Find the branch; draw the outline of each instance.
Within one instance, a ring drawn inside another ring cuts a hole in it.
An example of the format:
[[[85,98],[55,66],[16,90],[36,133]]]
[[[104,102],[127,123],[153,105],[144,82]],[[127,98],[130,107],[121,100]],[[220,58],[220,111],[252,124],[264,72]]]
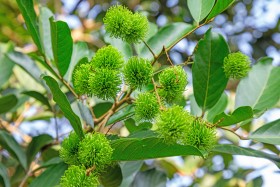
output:
[[[165,109],[164,108],[162,105],[160,97],[157,91],[157,86],[154,80],[154,78],[152,78],[152,82],[154,87],[154,89],[157,99],[159,105],[161,110]]]
[[[152,54],[155,60],[156,57],[157,59],[157,57],[148,44],[143,40],[142,41]]]
[[[168,52],[165,47],[164,45],[163,48],[163,49],[166,55],[167,59],[167,61],[172,65],[170,66],[174,66],[174,65],[171,60],[169,56]]]
[[[217,127],[219,128],[230,132],[234,134],[240,138],[238,139],[245,140],[250,140],[248,138],[241,135],[237,134],[234,130],[222,127]]]

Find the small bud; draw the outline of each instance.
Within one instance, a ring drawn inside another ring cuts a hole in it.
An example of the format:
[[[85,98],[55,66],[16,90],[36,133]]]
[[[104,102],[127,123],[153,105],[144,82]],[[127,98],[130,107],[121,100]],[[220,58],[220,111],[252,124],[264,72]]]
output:
[[[158,114],[159,110],[159,104],[155,95],[151,93],[145,92],[147,93],[142,93],[138,95],[135,101],[135,115],[137,120],[146,120],[150,121],[151,120]]]
[[[191,145],[196,147],[199,149],[204,150],[208,152],[213,148],[217,141],[216,138],[216,132],[214,128],[211,128],[207,126],[206,122],[200,119],[197,119],[193,121],[193,122],[185,133],[184,143],[185,144]]]
[[[92,69],[90,64],[88,63],[85,64],[77,65],[74,70],[72,76],[73,77],[72,80],[75,91],[79,94],[89,94],[90,91],[88,83],[89,78],[91,70]]]
[[[159,91],[159,95],[163,98],[164,98],[166,102],[171,103],[182,95],[188,82],[187,81],[187,75],[184,70],[181,66],[173,66],[164,70],[159,76],[159,82],[161,86],[161,88]]]
[[[151,63],[147,60],[142,58],[135,57],[131,57],[126,64],[123,70],[124,77],[125,81],[131,88],[136,89],[136,88],[140,89],[144,86],[151,82],[153,71]]]
[[[109,45],[98,50],[95,55],[92,59],[91,63],[93,68],[106,68],[112,70],[118,70],[122,67],[124,62],[122,54],[114,47],[113,46]]]
[[[250,61],[248,57],[244,54],[240,52],[235,52],[237,53],[232,53],[228,55],[228,56],[224,58],[224,64],[223,66],[225,74],[227,78],[240,79],[246,77],[250,69]]]
[[[61,176],[60,185],[62,187],[95,187],[99,186],[99,183],[98,178],[95,173],[93,173],[87,174],[86,168],[83,166],[73,166],[75,165],[71,166],[67,169],[62,177]]]
[[[60,151],[60,156],[63,161],[68,164],[73,165],[78,165],[80,164],[78,158],[78,152],[80,140],[78,136],[75,132],[71,132],[69,136],[63,140]]]
[[[107,99],[111,99],[115,98],[120,89],[120,84],[122,83],[121,78],[118,72],[113,70],[105,69],[95,69],[93,73],[90,74],[89,81],[90,90],[91,93],[99,98],[107,100]]]
[[[165,142],[170,143],[182,143],[182,140],[185,134],[188,130],[188,128],[192,122],[193,121],[193,117],[186,111],[182,107],[175,105],[166,110],[161,112],[159,116],[157,118],[155,123],[158,128],[157,131],[159,134],[160,138],[163,138]]]
[[[79,149],[78,156],[80,163],[84,165],[87,169],[88,168],[95,166],[95,170],[99,171],[103,169],[107,165],[111,163],[111,158],[113,151],[113,150],[110,145],[110,142],[106,139],[105,135],[99,133],[95,133],[93,134],[86,134],[85,138],[80,142],[80,145]]]

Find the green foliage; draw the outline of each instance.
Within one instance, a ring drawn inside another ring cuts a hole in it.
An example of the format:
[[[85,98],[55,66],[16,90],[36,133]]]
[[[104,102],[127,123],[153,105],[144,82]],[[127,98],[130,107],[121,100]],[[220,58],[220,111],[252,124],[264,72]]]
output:
[[[250,69],[250,62],[249,57],[244,54],[240,52],[235,52],[237,53],[232,53],[225,57],[224,62],[224,71],[227,77],[227,78],[240,79],[246,77]]]
[[[71,132],[69,136],[63,140],[60,151],[60,158],[66,163],[72,165],[79,165],[80,163],[78,159],[78,153],[80,140],[76,133],[75,132]]]
[[[121,81],[120,74],[116,71],[108,69],[95,69],[93,73],[90,74],[89,79],[90,93],[102,99],[108,100],[106,99],[114,99],[120,89],[120,84],[122,83]]]
[[[165,142],[172,144],[173,143],[182,143],[182,140],[190,125],[194,119],[193,118],[190,114],[181,107],[176,105],[173,106],[169,108],[168,108],[160,113],[156,120],[155,124],[157,127],[157,132],[159,133],[159,137],[163,138]]]
[[[98,178],[95,174],[96,173],[91,173],[87,174],[87,171],[85,167],[83,166],[70,166],[62,177],[60,183],[61,187],[96,187],[99,185]]]
[[[188,82],[187,81],[187,75],[184,70],[181,66],[173,66],[164,70],[159,76],[159,81],[161,88],[159,91],[160,96],[167,102],[169,103],[173,101],[182,96],[183,93]]]
[[[123,55],[114,47],[110,45],[109,45],[98,50],[94,57],[93,57],[91,62],[94,69],[97,68],[107,68],[111,70],[118,70],[122,67],[124,62],[123,57]]]
[[[89,80],[90,74],[93,72],[91,64],[87,63],[79,65],[78,65],[77,65],[74,70],[73,73],[73,80],[72,78],[74,88],[77,93],[80,94],[90,94],[91,91],[89,87]]]
[[[86,167],[86,168],[95,167],[95,170],[99,171],[104,169],[106,165],[110,164],[111,162],[111,158],[113,151],[108,140],[106,139],[105,135],[99,133],[95,133],[93,134],[87,134],[84,139],[80,142],[78,156],[80,163]]]
[[[214,128],[208,127],[208,124],[204,121],[200,119],[195,119],[192,123],[188,128],[186,132],[183,140],[184,144],[186,144],[194,146],[198,148],[199,149],[204,150],[208,152],[214,147],[217,141],[216,138],[216,132]]]
[[[129,10],[126,7],[119,5],[115,6],[113,6],[109,8],[103,20],[104,22],[105,28],[107,32],[111,34],[111,36],[118,38],[120,38],[125,41],[129,43],[138,43],[139,41],[144,39],[147,33],[148,29],[148,22],[147,18],[143,15],[139,13],[134,14]]]
[[[144,86],[151,82],[152,74],[153,72],[151,63],[149,61],[142,58],[135,57],[131,57],[126,64],[123,70],[124,77],[125,81],[132,89],[136,89],[136,88],[140,89]]]
[[[139,120],[146,120],[150,121],[151,120],[158,114],[159,110],[159,104],[155,95],[155,94],[150,93],[146,92],[147,93],[142,93],[138,95],[135,101],[135,111],[136,119]]]

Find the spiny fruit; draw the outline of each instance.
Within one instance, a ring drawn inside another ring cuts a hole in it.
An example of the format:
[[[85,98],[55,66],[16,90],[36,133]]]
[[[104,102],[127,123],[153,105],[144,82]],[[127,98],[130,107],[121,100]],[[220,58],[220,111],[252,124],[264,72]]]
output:
[[[69,136],[63,140],[61,149],[60,150],[60,156],[63,161],[68,164],[73,165],[79,165],[80,163],[78,159],[78,151],[79,147],[80,139],[76,133],[75,132],[71,132]]]
[[[186,111],[181,107],[177,105],[173,105],[173,106],[163,111],[161,111],[157,118],[155,123],[157,127],[157,131],[160,137],[164,139],[165,142],[170,143],[182,143],[182,140],[185,134],[188,130],[188,128],[193,121],[194,118]]]
[[[240,52],[235,52],[237,53],[232,53],[228,55],[228,56],[224,58],[224,64],[223,66],[225,74],[227,78],[240,79],[246,77],[250,69],[250,61],[249,57],[244,54]]]
[[[170,103],[181,96],[188,82],[187,81],[187,75],[184,70],[181,66],[173,66],[164,70],[159,76],[159,81],[161,88],[159,91],[160,96],[165,99],[166,102]]]
[[[92,59],[91,63],[93,68],[107,68],[111,70],[118,70],[122,67],[124,62],[122,54],[114,47],[110,45],[109,45],[98,50],[95,55]]]
[[[96,174],[94,172],[92,173],[87,174],[86,168],[83,166],[76,166],[72,165],[67,169],[62,177],[61,176],[60,185],[62,187],[97,187],[99,184],[98,178]]]
[[[159,104],[155,95],[151,93],[147,92],[146,93],[142,93],[138,95],[135,101],[135,115],[137,120],[146,120],[150,121],[158,114],[159,110]]]
[[[96,133],[92,134],[86,134],[85,138],[80,142],[78,156],[80,163],[86,167],[87,168],[93,167],[94,166],[96,171],[100,171],[100,170],[104,169],[104,167],[111,163],[111,158],[113,151],[113,150],[110,145],[110,143],[106,138],[104,134]]]
[[[79,94],[90,94],[90,91],[88,82],[91,71],[92,73],[92,68],[90,63],[84,63],[86,64],[81,64],[76,66],[73,72],[72,78],[73,84],[75,91]]]
[[[131,57],[126,64],[123,70],[124,77],[125,81],[132,89],[136,89],[136,88],[140,89],[144,86],[151,82],[153,71],[151,63],[147,60],[142,58],[135,57]]]
[[[129,10],[125,7],[120,5],[116,5],[118,6],[113,6],[108,9],[104,18],[105,19],[103,19],[106,31],[112,36],[116,38],[120,38],[125,41],[129,43],[137,43],[145,38],[146,35],[148,30],[148,22],[147,18],[143,15],[139,13],[134,14]]]

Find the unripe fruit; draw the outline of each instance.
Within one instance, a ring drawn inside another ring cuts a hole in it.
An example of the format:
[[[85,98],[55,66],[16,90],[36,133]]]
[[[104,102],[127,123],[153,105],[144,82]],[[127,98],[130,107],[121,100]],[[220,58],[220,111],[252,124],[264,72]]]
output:
[[[83,166],[73,166],[75,165],[71,166],[67,169],[62,177],[61,176],[60,185],[62,187],[97,187],[99,184],[98,177],[94,174],[96,173],[91,173],[87,174],[86,168]]]
[[[125,81],[132,89],[136,89],[136,88],[140,89],[144,86],[151,82],[153,71],[151,63],[147,60],[142,58],[135,57],[131,57],[126,64],[123,70],[124,77]]]
[[[147,93],[142,93],[138,95],[135,101],[135,115],[137,120],[146,120],[150,121],[158,114],[159,110],[159,104],[155,95],[151,93],[145,92]]]
[[[235,52],[237,53],[232,53],[228,55],[228,56],[224,58],[224,64],[223,66],[225,74],[227,78],[240,79],[246,76],[247,76],[248,73],[250,69],[250,61],[248,57],[244,54],[240,52]]]
[[[122,83],[121,78],[118,72],[113,70],[105,69],[95,69],[93,73],[90,74],[89,81],[90,91],[91,93],[99,98],[107,100],[108,99],[112,99],[116,96],[120,89],[120,84]]]
[[[214,128],[211,128],[207,126],[206,122],[201,119],[197,119],[193,121],[193,122],[185,133],[184,144],[192,145],[193,146],[197,147],[197,148],[208,152],[213,148],[216,143],[216,132]]]
[[[122,54],[114,47],[110,45],[109,45],[98,50],[95,55],[92,59],[91,63],[93,68],[95,69],[98,68],[106,68],[112,70],[118,70],[122,67],[124,62]]]
[[[109,164],[111,163],[111,158],[113,151],[113,150],[110,145],[110,143],[106,138],[104,134],[96,133],[92,134],[86,134],[85,138],[80,142],[79,153],[78,151],[78,156],[80,163],[84,165],[87,169],[88,168],[95,166],[95,170],[99,171],[103,169]]]
[[[165,99],[166,102],[170,103],[181,96],[188,82],[187,81],[187,75],[184,70],[181,66],[173,66],[164,70],[159,76],[159,81],[161,88],[159,91],[160,96]]]
[[[138,13],[133,14],[132,12],[125,7],[120,5],[116,5],[118,6],[113,6],[109,8],[103,20],[104,22],[105,28],[108,33],[112,36],[116,38],[120,38],[125,41],[129,43],[138,43],[139,41],[144,39],[147,33],[148,29],[148,21],[146,17],[145,16]]]
[[[90,93],[89,84],[88,86],[88,81],[90,74],[92,70],[92,68],[90,64],[88,63],[85,64],[77,65],[74,70],[73,73],[72,78],[73,76],[72,82],[73,80],[73,84],[75,91],[79,94],[88,94]]]
[[[160,114],[157,118],[155,123],[158,128],[157,131],[161,139],[162,137],[166,143],[182,143],[182,140],[185,134],[188,130],[188,128],[193,121],[194,119],[190,114],[181,107],[176,105],[174,105],[163,112],[162,110]]]
[[[60,156],[63,161],[68,164],[73,165],[78,165],[80,164],[78,158],[78,151],[79,147],[80,139],[76,133],[75,132],[71,132],[69,136],[62,141],[62,145],[60,151]]]

